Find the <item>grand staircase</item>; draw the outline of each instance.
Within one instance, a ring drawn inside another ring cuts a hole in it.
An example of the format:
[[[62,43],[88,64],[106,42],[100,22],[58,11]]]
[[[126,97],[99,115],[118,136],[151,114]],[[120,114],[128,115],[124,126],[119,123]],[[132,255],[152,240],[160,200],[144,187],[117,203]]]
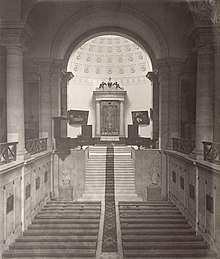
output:
[[[194,258],[207,259],[216,258],[216,254],[210,250],[208,245],[201,237],[196,236],[195,232],[187,222],[185,218],[176,207],[175,205],[169,202],[157,202],[153,203],[145,202],[120,202],[119,204],[120,222],[122,234],[122,245],[124,254],[124,258],[146,258],[151,259],[155,258],[170,259],[175,259],[179,258],[184,259],[196,259]]]
[[[135,189],[135,180],[134,167],[131,155],[131,147],[123,146],[114,146],[114,173],[115,193],[116,199],[121,200],[137,200],[137,195]],[[106,162],[106,146],[98,146],[96,147],[89,147],[89,157],[87,161],[86,167],[85,184],[85,193],[83,197],[85,199],[89,199],[93,200],[95,199],[99,200],[103,200],[105,194]]]
[[[3,258],[36,258],[40,259],[57,258],[96,258],[97,239],[98,237],[100,213],[100,208],[101,204],[97,202],[88,202],[84,203],[80,202],[67,202],[49,201],[44,207],[36,216],[32,223],[20,238],[16,239],[15,243],[10,246],[8,250],[3,252]]]
[[[130,147],[116,146],[108,148],[104,147],[89,147],[89,157],[86,166],[86,173],[85,180],[86,192],[84,197],[87,201],[76,202],[66,201],[49,201],[36,216],[30,226],[24,232],[22,237],[18,238],[7,250],[3,252],[2,258],[34,258],[38,259],[67,258],[75,258],[81,259],[86,258],[109,259],[137,258],[158,259],[212,259],[217,258],[215,253],[211,251],[208,245],[200,236],[196,236],[195,232],[187,222],[185,218],[174,204],[170,202],[149,202],[139,201],[135,192],[135,181],[134,168],[132,160]],[[106,252],[114,255],[102,255]],[[101,206],[101,202],[94,200],[99,200],[106,206]]]

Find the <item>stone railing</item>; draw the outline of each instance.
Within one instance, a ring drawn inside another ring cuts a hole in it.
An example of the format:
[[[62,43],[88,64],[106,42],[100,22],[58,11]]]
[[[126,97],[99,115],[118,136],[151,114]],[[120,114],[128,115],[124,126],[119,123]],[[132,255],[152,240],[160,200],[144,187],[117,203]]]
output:
[[[47,150],[47,138],[39,138],[41,139],[36,139],[26,140],[25,143],[25,147],[28,153],[33,154],[39,153]]]
[[[220,164],[220,143],[208,142],[203,142],[204,148],[204,160],[210,162],[218,164]]]
[[[16,155],[17,143],[19,142],[11,142],[9,143],[0,143],[0,165],[3,164],[11,162],[16,160]]]
[[[26,229],[37,213],[49,198],[52,190],[51,177],[51,171],[53,167],[51,165],[51,153],[48,152],[39,157],[33,157],[24,161],[19,160],[14,163],[6,164],[1,166],[0,173],[0,230],[0,259],[3,251],[19,236],[21,236],[22,232]]]
[[[176,151],[180,152],[181,153],[188,154],[192,153],[193,149],[194,151],[195,145],[195,141],[190,139],[183,139],[177,138],[173,138],[173,150]]]
[[[195,160],[190,157],[188,159],[187,157],[172,151],[166,151],[168,167],[168,198],[176,204],[188,220],[197,233],[197,235],[202,235],[206,241],[210,244],[212,248],[220,254],[220,231],[218,231],[220,224],[219,210],[220,198],[220,165],[213,165],[202,160]]]

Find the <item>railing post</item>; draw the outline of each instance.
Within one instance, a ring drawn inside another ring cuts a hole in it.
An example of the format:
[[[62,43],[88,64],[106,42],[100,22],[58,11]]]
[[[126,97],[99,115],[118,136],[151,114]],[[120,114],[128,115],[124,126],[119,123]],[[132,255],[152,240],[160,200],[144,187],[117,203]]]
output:
[[[22,168],[21,177],[21,217],[22,233],[23,233],[25,229],[25,187],[24,183],[25,173],[26,162],[25,161]]]
[[[7,231],[6,227],[7,229],[6,214],[6,205],[7,201],[6,196],[6,188],[4,185],[3,190],[3,241],[5,244],[6,240],[6,235]]]
[[[51,181],[51,198],[54,198],[54,155],[55,151],[52,151],[51,158],[51,169],[50,167],[51,175],[50,177]]]
[[[196,180],[195,191],[196,201],[195,199],[196,205],[196,220],[195,224],[196,223],[195,227],[196,235],[200,234],[199,233],[199,173],[198,168],[196,162],[194,162],[194,164],[196,172]]]

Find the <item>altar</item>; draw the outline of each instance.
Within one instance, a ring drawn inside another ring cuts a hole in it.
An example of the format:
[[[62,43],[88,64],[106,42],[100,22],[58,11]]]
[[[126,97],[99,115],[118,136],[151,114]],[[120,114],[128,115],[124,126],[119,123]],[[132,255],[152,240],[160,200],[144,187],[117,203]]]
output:
[[[95,137],[103,137],[107,138],[113,136],[117,138],[120,137],[125,137],[125,114],[124,107],[126,92],[117,82],[112,83],[111,79],[110,77],[108,83],[102,82],[100,85],[95,91],[93,91],[95,102]]]

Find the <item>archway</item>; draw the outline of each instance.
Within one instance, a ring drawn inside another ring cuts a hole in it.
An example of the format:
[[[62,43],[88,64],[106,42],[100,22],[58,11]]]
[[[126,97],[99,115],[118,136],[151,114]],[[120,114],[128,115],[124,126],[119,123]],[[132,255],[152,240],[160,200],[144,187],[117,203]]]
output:
[[[68,110],[72,117],[84,114],[89,114],[88,119],[88,124],[92,126],[92,137],[99,137],[105,135],[125,137],[129,135],[128,125],[133,125],[138,127],[138,133],[140,137],[152,138],[152,122],[150,116],[153,107],[152,98],[152,86],[150,82],[146,77],[147,72],[152,71],[152,63],[148,54],[141,45],[125,37],[115,35],[103,35],[94,37],[84,43],[71,54],[68,64],[67,69],[74,74],[74,79],[70,81],[68,88]],[[74,118],[68,128],[68,137],[75,137],[82,133],[79,118]],[[108,90],[102,92],[102,98],[98,90]],[[103,83],[109,86],[103,87]],[[117,83],[117,88],[113,87]]]

